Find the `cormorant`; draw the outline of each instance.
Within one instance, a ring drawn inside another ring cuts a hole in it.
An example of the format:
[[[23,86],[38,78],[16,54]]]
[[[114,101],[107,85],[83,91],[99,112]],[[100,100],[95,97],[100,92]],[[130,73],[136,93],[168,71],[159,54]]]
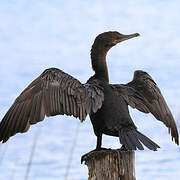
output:
[[[167,127],[173,139],[178,146],[179,143],[178,131],[173,117],[162,95],[160,90],[155,82],[149,74],[140,70],[134,72],[134,76],[132,81],[126,84],[109,84],[108,68],[106,62],[106,55],[110,48],[123,41],[139,36],[138,32],[127,36],[115,31],[108,31],[97,36],[92,46],[91,53],[92,68],[96,73],[84,84],[68,74],[56,68],[51,68],[47,69],[38,77],[18,96],[13,104],[5,115],[0,124],[0,141],[5,142],[12,136],[19,132],[23,133],[27,131],[31,125],[43,120],[45,116],[66,115],[71,115],[83,121],[89,114],[94,130],[94,132],[97,137],[97,145],[95,150],[101,150],[102,136],[104,134],[119,137],[120,142],[123,146],[123,149],[129,150],[144,149],[143,144],[148,148],[155,151],[159,146],[147,137],[138,131],[129,114],[128,105],[145,113],[152,113],[156,119],[163,122]]]

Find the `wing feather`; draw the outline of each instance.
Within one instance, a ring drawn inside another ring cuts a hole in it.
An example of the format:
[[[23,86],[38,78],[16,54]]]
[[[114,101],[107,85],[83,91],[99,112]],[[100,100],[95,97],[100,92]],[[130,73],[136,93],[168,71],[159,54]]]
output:
[[[134,76],[132,81],[124,85],[117,84],[113,85],[112,86],[117,93],[124,98],[127,103],[128,104],[133,108],[135,108],[145,113],[152,113],[155,117],[158,120],[162,122],[167,126],[172,138],[175,142],[175,143],[179,145],[179,138],[178,131],[176,126],[175,121],[169,108],[163,96],[162,95],[160,90],[157,85],[149,74],[143,71],[135,71]]]
[[[64,114],[76,117],[83,121],[89,113],[97,111],[101,107],[104,100],[104,95],[103,90],[98,81],[94,80],[92,84],[82,84],[76,79],[62,71],[55,68],[51,68],[46,70],[27,87],[16,99],[0,123],[0,141],[6,142],[9,138],[9,137],[19,132],[26,132],[29,128],[30,124],[35,124],[40,121],[41,121],[47,116],[62,115]]]

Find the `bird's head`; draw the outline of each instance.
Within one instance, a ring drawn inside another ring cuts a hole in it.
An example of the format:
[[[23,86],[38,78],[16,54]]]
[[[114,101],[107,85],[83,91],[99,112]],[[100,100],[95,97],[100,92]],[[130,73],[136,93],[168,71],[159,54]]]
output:
[[[98,47],[98,49],[101,48],[99,49],[104,49],[106,52],[112,47],[119,43],[124,41],[135,37],[140,36],[140,34],[139,33],[135,33],[127,35],[122,34],[116,31],[108,31],[110,32],[105,32],[98,35],[95,40],[93,46]]]

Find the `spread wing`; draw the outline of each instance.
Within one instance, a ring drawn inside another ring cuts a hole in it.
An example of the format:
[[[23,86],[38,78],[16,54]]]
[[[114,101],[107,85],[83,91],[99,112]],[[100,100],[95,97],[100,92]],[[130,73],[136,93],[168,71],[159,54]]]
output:
[[[47,116],[52,116],[60,114],[72,115],[73,116],[80,119],[82,122],[91,111],[96,112],[102,105],[104,98],[103,88],[99,86],[96,80],[89,84],[81,84],[78,80],[58,69],[52,68],[46,70],[27,87],[20,95],[15,101],[6,114],[0,123],[0,141],[6,142],[10,137],[19,132],[23,133],[27,131],[31,125],[43,120]]]
[[[117,91],[119,95],[121,95],[132,108],[135,108],[145,113],[150,113],[150,112],[154,115],[156,119],[163,122],[168,128],[173,140],[175,141],[175,143],[179,145],[179,139],[178,132],[174,119],[170,110],[167,105],[165,100],[162,95],[160,90],[157,85],[149,74],[143,71],[135,71],[134,76],[132,81],[127,84],[123,85],[112,85],[116,92]]]

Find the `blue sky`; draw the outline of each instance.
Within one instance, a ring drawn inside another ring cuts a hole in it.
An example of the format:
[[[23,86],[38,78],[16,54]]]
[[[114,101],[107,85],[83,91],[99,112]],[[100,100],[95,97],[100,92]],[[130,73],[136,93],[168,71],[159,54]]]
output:
[[[92,73],[90,62],[90,49],[95,37],[100,33],[111,30],[116,30],[125,34],[137,32],[141,34],[140,38],[136,38],[118,45],[109,52],[107,57],[108,61],[110,80],[111,83],[125,83],[131,80],[134,71],[138,69],[142,69],[149,72],[158,84],[162,91],[177,121],[180,115],[180,104],[179,100],[180,94],[180,77],[179,73],[180,63],[180,53],[179,48],[180,38],[179,34],[180,30],[180,24],[179,20],[180,14],[179,8],[180,4],[179,0],[169,1],[133,1],[127,0],[126,2],[117,0],[113,1],[86,1],[78,0],[74,1],[36,0],[27,1],[23,0],[10,0],[6,1],[0,1],[0,82],[1,86],[0,91],[0,117],[2,118],[18,94],[36,77],[45,69],[49,67],[57,67],[74,76],[84,83]],[[78,120],[63,116],[60,116],[47,119],[39,125],[33,126],[27,134],[17,135],[10,140],[8,145],[6,154],[0,167],[5,173],[0,175],[0,178],[9,178],[15,172],[14,178],[23,179],[23,174],[29,155],[34,135],[39,127],[42,126],[42,130],[35,155],[34,164],[29,179],[41,179],[45,180],[63,177]],[[163,148],[155,154],[149,151],[141,152],[137,152],[136,157],[136,170],[138,179],[142,179],[142,177],[158,177],[158,179],[168,179],[175,174],[180,177],[177,170],[172,164],[180,165],[176,159],[180,158],[178,154],[179,148],[172,143],[165,127],[160,123],[155,121],[151,115],[144,115],[136,111],[131,111],[131,113],[141,131],[157,142]],[[86,167],[78,165],[79,161],[81,155],[93,149],[96,142],[89,119],[85,123],[80,125],[80,129],[79,136],[72,164],[70,179],[87,179],[87,171]],[[115,138],[104,137],[104,145],[113,148],[119,148],[119,141]],[[152,159],[151,168],[146,163]],[[47,168],[45,164],[48,164],[49,172],[43,173]],[[0,150],[6,149],[6,145],[3,145]],[[163,165],[159,162],[166,162]],[[167,171],[168,166],[172,167]],[[89,141],[85,141],[88,137]]]

